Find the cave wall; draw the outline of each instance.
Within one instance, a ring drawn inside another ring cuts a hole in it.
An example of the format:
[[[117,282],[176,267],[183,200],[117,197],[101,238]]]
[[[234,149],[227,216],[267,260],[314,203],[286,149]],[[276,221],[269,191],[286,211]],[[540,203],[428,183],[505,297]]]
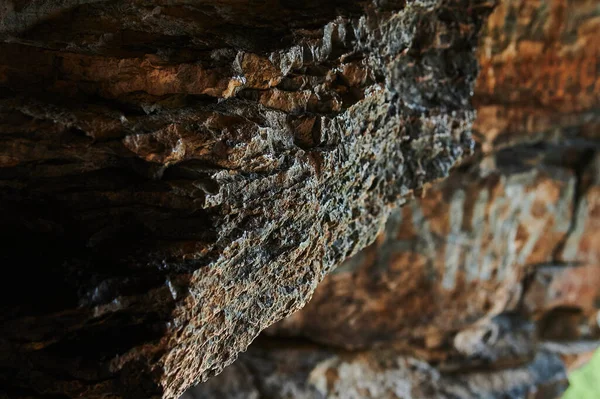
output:
[[[12,398],[177,398],[189,387],[218,373],[265,328],[303,306],[327,272],[375,240],[392,210],[430,182],[446,177],[451,167],[473,151],[471,128],[474,116],[471,98],[478,68],[475,53],[480,28],[494,5],[480,0],[373,1],[236,1],[5,0],[0,3],[0,226],[0,255],[8,287],[2,290],[0,324],[0,395]]]
[[[325,278],[306,307],[266,330],[266,334],[221,375],[189,392],[187,397],[425,398],[558,398],[567,386],[567,372],[582,365],[600,344],[600,160],[598,141],[600,132],[600,12],[595,1],[501,0],[488,19],[478,46],[478,59],[481,66],[473,98],[477,114],[474,124],[475,154],[453,169],[448,179],[435,184],[393,212],[376,242],[346,261]]]

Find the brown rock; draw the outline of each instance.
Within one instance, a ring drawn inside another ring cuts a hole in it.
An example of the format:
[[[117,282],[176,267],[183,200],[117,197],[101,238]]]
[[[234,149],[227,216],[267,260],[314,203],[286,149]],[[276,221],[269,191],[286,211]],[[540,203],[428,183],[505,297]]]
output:
[[[600,76],[599,72],[600,42],[597,38],[600,31],[600,14],[594,1],[580,1],[572,4],[559,0],[529,1],[514,0],[502,0],[487,22],[478,57],[481,67],[474,98],[479,116],[474,126],[483,150],[489,152],[494,148],[528,142],[572,140],[598,140],[600,131]]]
[[[599,177],[599,8],[592,2],[502,0],[486,24],[478,55],[482,73],[474,87],[477,68],[473,50],[492,4],[473,1],[266,1],[138,2],[26,0],[0,3],[0,225],[0,257],[16,274],[3,294],[0,316],[0,397],[127,398],[178,398],[186,389],[222,371],[266,327],[303,306],[329,271],[307,308],[271,328],[270,335],[217,378],[186,392],[183,397],[449,397],[558,397],[564,388],[565,365],[575,365],[598,344]],[[478,152],[453,170],[451,178],[433,185],[473,148],[470,129],[474,114],[469,102],[474,90],[478,117],[475,123]],[[280,340],[282,336],[307,338],[324,346]],[[387,216],[412,195],[419,197]]]
[[[0,3],[0,252],[3,264],[14,265],[15,273],[0,302],[0,394],[12,397],[125,398],[178,398],[187,388],[223,370],[266,327],[304,305],[321,279],[344,259],[373,242],[391,210],[412,191],[447,175],[451,167],[473,148],[470,129],[474,114],[469,101],[478,68],[474,52],[478,33],[492,5],[469,0],[406,3],[402,1],[278,1],[244,2],[227,0],[150,2],[23,0]],[[437,38],[442,32],[447,38],[442,45]]]
[[[478,53],[482,69],[475,90],[477,155],[454,171],[449,179],[422,192],[420,196],[393,213],[385,229],[374,244],[343,263],[318,288],[308,306],[267,330],[270,336],[305,337],[357,361],[357,373],[341,375],[339,363],[321,374],[321,386],[307,378],[301,385],[306,389],[318,389],[322,397],[442,397],[453,389],[451,379],[485,369],[485,378],[462,379],[462,390],[453,391],[455,397],[494,397],[492,393],[468,391],[486,378],[495,381],[494,394],[541,398],[560,397],[565,382],[550,376],[546,383],[515,374],[506,380],[503,376],[528,363],[527,370],[537,375],[549,367],[532,360],[552,352],[558,368],[579,368],[599,345],[600,330],[599,307],[600,214],[597,210],[600,163],[597,152],[600,79],[597,71],[600,43],[596,38],[599,14],[595,3],[531,2],[502,0],[488,20]],[[426,366],[443,376],[439,381],[442,392],[385,391],[387,375],[411,388],[419,387],[424,377],[394,374],[397,366],[375,366],[372,360],[398,350],[429,362]],[[522,381],[529,393],[514,391],[513,382]],[[435,46],[444,46],[443,35],[438,36]],[[334,347],[361,351],[349,354]],[[363,392],[357,387],[378,387]],[[290,339],[287,350],[295,347]]]
[[[450,178],[428,190],[424,198],[412,201],[395,213],[388,222],[385,232],[378,241],[360,254],[344,263],[318,287],[311,301],[305,308],[273,328],[272,332],[301,335],[324,343],[347,348],[362,348],[391,341],[408,342],[418,345],[430,346],[433,339],[439,347],[440,336],[460,330],[479,320],[484,320],[504,312],[517,310],[528,266],[552,262],[557,246],[566,238],[570,225],[577,176],[571,171],[542,163],[517,169],[514,160],[506,164],[506,153],[486,158],[475,170],[453,174]],[[494,164],[495,170],[486,169],[488,164]]]
[[[235,394],[250,397],[258,391],[265,397],[290,398],[404,398],[468,398],[473,397],[504,398],[508,391],[515,397],[557,398],[565,384],[565,372],[559,357],[545,352],[539,353],[531,362],[515,367],[502,370],[484,372],[475,370],[451,375],[445,375],[421,360],[390,350],[347,354],[316,347],[261,347],[253,348],[233,365],[227,375],[219,375],[207,384],[203,384],[188,393],[186,399],[216,397],[224,385],[231,384],[241,388]],[[246,369],[253,377],[253,383],[248,384],[239,380],[246,377]]]

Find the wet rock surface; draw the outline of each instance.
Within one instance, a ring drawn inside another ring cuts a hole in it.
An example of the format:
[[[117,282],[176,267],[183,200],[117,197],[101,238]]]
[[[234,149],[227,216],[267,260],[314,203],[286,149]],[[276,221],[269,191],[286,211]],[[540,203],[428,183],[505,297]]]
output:
[[[479,30],[494,5],[478,1],[234,1],[11,1],[0,5],[0,258],[13,274],[2,293],[0,326],[0,396],[26,398],[177,398],[189,387],[221,371],[265,328],[303,306],[325,274],[374,240],[393,208],[427,183],[447,176],[450,168],[472,150],[471,125],[475,116],[470,102],[478,67],[475,52]]]

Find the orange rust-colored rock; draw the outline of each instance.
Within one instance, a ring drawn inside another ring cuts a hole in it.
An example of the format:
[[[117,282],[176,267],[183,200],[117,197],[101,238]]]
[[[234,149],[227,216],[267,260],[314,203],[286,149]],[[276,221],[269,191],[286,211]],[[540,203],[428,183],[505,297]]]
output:
[[[486,157],[479,167],[467,172],[455,173],[448,179],[428,190],[423,198],[413,200],[392,215],[384,233],[377,242],[336,269],[319,287],[306,307],[271,329],[273,333],[297,333],[323,343],[353,349],[400,342],[420,342],[427,347],[441,345],[443,340],[429,344],[433,338],[452,334],[478,321],[517,309],[524,290],[524,280],[533,268],[553,262],[556,249],[567,237],[571,224],[576,177],[573,171],[542,163],[531,166],[522,166],[514,159],[508,164],[502,164],[509,158],[504,154]]]
[[[375,244],[348,260],[323,282],[307,307],[272,328],[272,334],[296,334],[329,344],[348,348],[397,343],[431,347],[439,346],[445,341],[441,337],[504,312],[525,311],[538,318],[555,308],[576,308],[587,315],[593,327],[599,304],[600,226],[597,142],[600,92],[598,70],[600,42],[597,38],[600,17],[595,2],[579,2],[567,5],[560,1],[506,1],[500,2],[488,20],[478,51],[481,71],[475,87],[475,101],[478,113],[475,125],[480,152],[445,181],[426,191],[423,198],[414,199],[393,215]]]
[[[488,20],[493,3],[475,0],[190,1],[26,0],[0,3],[0,234],[0,260],[15,272],[0,300],[0,396],[19,398],[166,398],[199,394],[208,397],[502,397],[555,398],[562,392],[567,367],[576,367],[599,342],[599,224],[599,11],[595,0],[501,0]],[[315,294],[306,308],[279,323],[222,376],[185,393],[186,389],[219,373],[267,327],[302,307]]]
[[[480,45],[478,58],[481,65],[481,70],[476,87],[474,100],[477,106],[479,116],[474,127],[478,133],[484,151],[491,151],[496,147],[528,142],[572,140],[598,140],[600,133],[600,68],[600,15],[595,1],[578,1],[567,3],[561,0],[526,1],[522,0],[505,0],[500,2],[488,21],[485,34]]]
[[[475,115],[470,101],[477,72],[475,52],[479,32],[493,5],[478,0],[386,1],[341,0],[269,1],[208,0],[198,1],[10,0],[0,3],[0,261],[15,271],[0,300],[0,396],[86,398],[178,398],[188,387],[208,379],[233,362],[266,327],[304,306],[323,277],[343,260],[373,242],[394,207],[405,202],[408,194],[448,175],[450,168],[472,152],[471,126]]]
[[[240,365],[254,372],[254,387],[274,396],[291,389],[308,396],[341,397],[501,397],[559,398],[566,385],[565,373],[582,365],[600,345],[600,166],[598,152],[600,128],[600,15],[596,1],[526,0],[501,0],[487,21],[477,54],[482,69],[475,87],[474,102],[478,113],[474,124],[477,154],[454,170],[448,180],[434,185],[393,213],[377,242],[347,260],[323,281],[306,307],[268,329],[263,341],[241,358]],[[435,370],[434,375],[417,377],[403,370],[408,355],[429,363],[412,362],[411,370]],[[211,394],[222,379],[218,378],[209,385],[197,387],[198,394]],[[312,350],[299,345],[298,338],[313,341]],[[443,47],[445,35],[439,35],[432,45]],[[294,367],[277,364],[298,364],[299,372],[288,372]],[[456,390],[452,378],[459,379],[462,390]],[[422,381],[432,381],[424,392]]]

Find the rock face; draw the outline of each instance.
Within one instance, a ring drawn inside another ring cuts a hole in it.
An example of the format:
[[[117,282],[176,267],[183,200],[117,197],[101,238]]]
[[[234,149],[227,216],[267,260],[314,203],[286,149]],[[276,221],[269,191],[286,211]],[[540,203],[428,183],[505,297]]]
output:
[[[564,367],[559,356],[547,352],[538,353],[531,363],[495,372],[471,370],[462,374],[441,373],[426,362],[391,350],[376,350],[363,353],[342,354],[323,348],[307,346],[252,348],[220,375],[184,395],[181,399],[254,398],[266,397],[311,399],[316,398],[445,398],[533,398],[537,399],[554,398],[564,389]],[[533,386],[538,386],[537,393],[532,390]]]
[[[452,165],[472,150],[471,127],[474,116],[470,100],[477,71],[475,50],[479,29],[493,5],[476,0],[376,1],[151,1],[11,0],[0,3],[0,211],[2,264],[14,274],[2,294],[0,321],[0,394],[11,398],[38,397],[97,398],[177,398],[190,386],[209,378],[235,359],[263,329],[304,305],[321,279],[338,264],[375,240],[390,212],[410,193],[447,175]],[[573,190],[568,173],[555,190]]]
[[[416,340],[433,347],[442,344],[444,333],[458,331],[487,316],[517,309],[524,289],[522,280],[534,269],[554,264],[553,256],[558,246],[566,239],[571,223],[576,176],[573,171],[553,165],[551,160],[532,160],[527,155],[536,156],[540,153],[523,151],[517,154],[511,150],[489,156],[471,170],[455,173],[448,179],[427,192],[424,198],[411,202],[392,215],[384,233],[375,244],[340,266],[318,289],[309,305],[276,328],[284,331],[300,329],[304,335],[328,344],[354,349],[388,341],[405,341]],[[520,162],[535,161],[532,167]],[[565,156],[558,151],[557,157]]]
[[[391,214],[384,231],[372,245],[346,261],[323,280],[307,307],[268,329],[266,335],[221,376],[188,392],[188,397],[220,397],[225,380],[233,382],[226,397],[430,398],[558,398],[566,385],[566,371],[581,364],[600,343],[600,155],[598,151],[600,128],[600,13],[596,2],[502,0],[488,19],[477,53],[482,69],[476,84],[474,101],[478,114],[474,124],[477,153],[452,171],[448,179],[435,185]]]
[[[600,288],[597,238],[600,217],[595,206],[587,203],[599,201],[600,156],[588,157],[572,148],[546,146],[543,150],[527,147],[500,151],[463,170],[455,171],[451,177],[392,214],[384,232],[376,242],[339,266],[317,289],[311,302],[303,309],[267,330],[268,335],[251,347],[226,373],[190,391],[185,399],[212,397],[255,397],[322,398],[558,398],[566,386],[566,370],[600,345]],[[308,338],[313,344],[300,344],[298,338]],[[237,384],[242,375],[251,380]],[[225,385],[232,392],[221,392]]]
[[[531,1],[517,0],[502,0],[488,21],[486,32],[482,40],[478,57],[481,67],[474,99],[478,114],[475,128],[484,151],[525,143],[532,144],[542,142],[580,144],[600,139],[600,96],[600,75],[597,70],[600,54],[600,43],[597,39],[600,27],[599,15],[596,1],[581,1],[570,3],[554,0]]]

